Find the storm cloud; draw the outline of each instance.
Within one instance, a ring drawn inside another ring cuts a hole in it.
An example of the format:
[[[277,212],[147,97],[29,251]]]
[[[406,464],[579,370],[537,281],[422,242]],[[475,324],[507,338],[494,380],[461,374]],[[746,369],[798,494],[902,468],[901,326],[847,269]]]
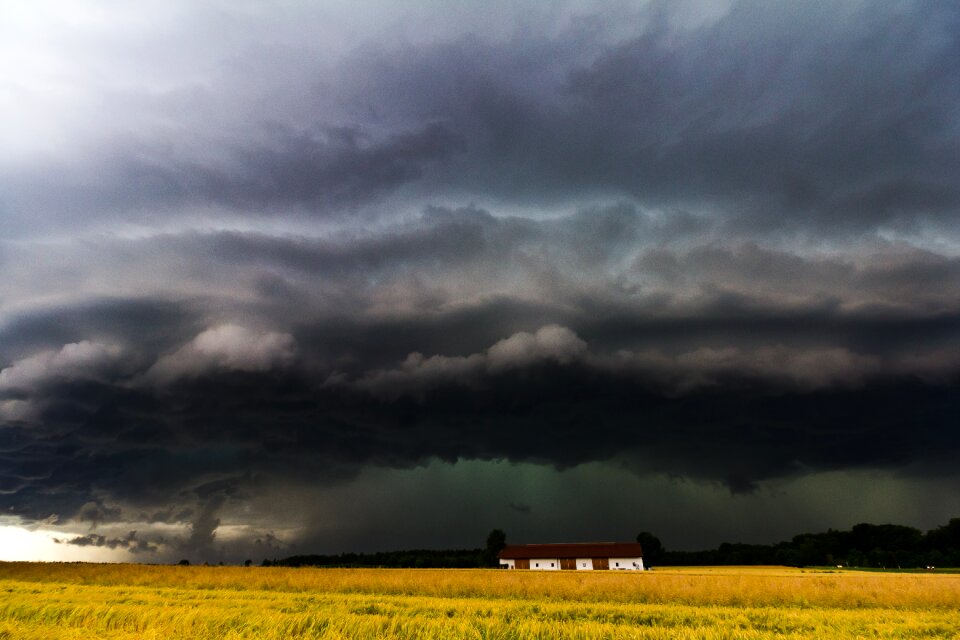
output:
[[[110,538],[97,534],[90,534],[63,540],[58,539],[54,540],[59,544],[65,544],[83,547],[87,546],[102,547],[106,547],[110,549],[124,549],[133,554],[148,553],[156,553],[157,547],[145,540],[137,539],[137,531],[130,531],[127,535],[121,538]]]
[[[952,486],[960,456],[960,230],[960,9],[937,2],[859,3],[679,2],[511,4],[453,8],[428,3],[330,7],[159,3],[134,12],[92,1],[69,6],[51,0],[35,9],[1,10],[0,50],[13,66],[0,92],[0,239],[0,509],[22,525],[58,527],[63,545],[215,558],[363,537],[362,515],[348,527],[299,508],[316,493],[362,486],[379,473],[412,473],[438,465],[535,465],[559,474],[594,468],[694,483],[732,499],[822,474],[884,474],[894,482]],[[532,521],[552,512],[533,494],[500,495],[504,510]],[[412,513],[429,511],[427,497],[409,500]]]

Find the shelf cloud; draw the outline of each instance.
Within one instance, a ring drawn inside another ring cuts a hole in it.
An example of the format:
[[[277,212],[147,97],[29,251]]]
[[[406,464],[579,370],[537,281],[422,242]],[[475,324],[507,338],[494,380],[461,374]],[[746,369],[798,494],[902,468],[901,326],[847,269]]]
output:
[[[341,552],[354,537],[380,546],[370,512],[329,520],[294,508],[330,491],[365,491],[356,504],[437,464],[465,470],[478,463],[494,477],[500,463],[532,466],[558,477],[595,467],[695,484],[713,501],[751,499],[779,484],[831,473],[879,473],[898,486],[953,487],[960,448],[957,426],[960,373],[960,10],[946,3],[775,3],[744,1],[499,3],[452,8],[435,3],[287,4],[149,3],[134,12],[92,0],[76,4],[48,0],[31,9],[0,8],[0,55],[12,65],[0,93],[0,369],[0,511],[19,525],[56,527],[62,544],[152,556],[272,553],[311,541]],[[544,483],[495,499],[502,521],[518,516],[531,535],[550,536],[560,511],[540,498]],[[431,484],[409,502],[410,514],[425,514],[440,488]],[[932,527],[951,515],[934,503],[915,522]],[[810,528],[850,525],[811,512]],[[468,545],[453,533],[437,544]],[[703,544],[715,543],[704,515]]]

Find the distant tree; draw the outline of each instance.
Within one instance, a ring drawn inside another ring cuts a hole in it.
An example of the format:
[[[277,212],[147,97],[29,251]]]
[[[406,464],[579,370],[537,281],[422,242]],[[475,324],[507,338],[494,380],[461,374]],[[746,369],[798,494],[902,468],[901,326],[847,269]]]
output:
[[[180,566],[190,566],[191,562],[187,559],[183,559],[176,563]]]
[[[846,566],[857,568],[867,566],[867,559],[863,552],[860,549],[854,548],[847,553],[846,560]]]
[[[645,531],[637,534],[636,541],[641,544],[644,560],[644,565],[648,567],[654,566],[658,564],[662,558],[664,550],[660,540],[652,533]]]
[[[250,567],[253,563],[254,562],[250,559],[248,559],[244,561],[244,566],[246,567]]]
[[[960,549],[960,518],[953,518],[948,523],[926,533],[926,542],[929,548],[940,550],[942,552],[949,550],[956,550]]]
[[[486,559],[488,566],[497,566],[498,562],[497,557],[499,553],[506,545],[506,536],[505,532],[499,529],[493,529],[487,537],[485,551]]]
[[[897,549],[914,549],[919,547],[922,541],[922,533],[915,528],[899,525],[888,524],[878,525],[863,523],[855,525],[852,529],[852,536],[854,544],[861,548],[875,548],[885,551]]]

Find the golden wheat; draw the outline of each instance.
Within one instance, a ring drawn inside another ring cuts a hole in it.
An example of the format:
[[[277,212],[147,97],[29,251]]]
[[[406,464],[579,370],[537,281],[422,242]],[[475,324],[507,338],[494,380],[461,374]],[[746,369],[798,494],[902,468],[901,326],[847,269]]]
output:
[[[454,639],[731,638],[960,638],[960,575],[820,573],[781,569],[659,571],[646,573],[548,573],[483,570],[363,570],[10,563],[0,565],[0,638],[164,638],[230,639],[251,638],[341,638]]]

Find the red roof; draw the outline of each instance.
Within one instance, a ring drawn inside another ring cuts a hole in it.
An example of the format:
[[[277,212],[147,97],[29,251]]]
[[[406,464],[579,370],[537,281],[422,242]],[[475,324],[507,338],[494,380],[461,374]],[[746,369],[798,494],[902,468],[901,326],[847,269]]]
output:
[[[498,555],[499,559],[566,558],[609,558],[614,557],[623,558],[642,557],[642,549],[640,543],[563,543],[556,544],[507,545]]]

